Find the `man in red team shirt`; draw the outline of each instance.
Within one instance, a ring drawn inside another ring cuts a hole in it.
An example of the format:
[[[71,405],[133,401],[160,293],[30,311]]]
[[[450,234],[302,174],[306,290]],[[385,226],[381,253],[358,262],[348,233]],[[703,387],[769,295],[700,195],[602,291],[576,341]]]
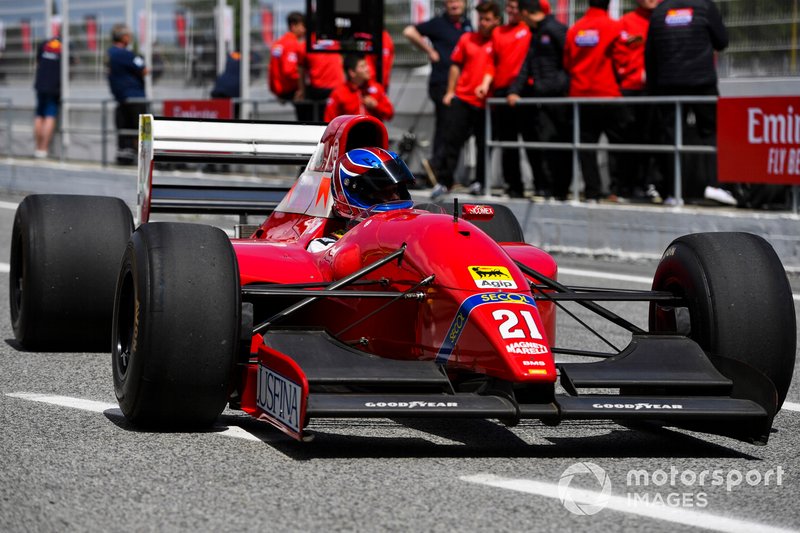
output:
[[[461,149],[471,135],[475,135],[477,152],[476,180],[470,185],[470,194],[481,194],[485,181],[485,100],[488,93],[484,78],[487,72],[493,76],[492,49],[492,32],[499,25],[501,14],[499,6],[492,1],[484,1],[475,8],[479,15],[478,31],[462,34],[452,53],[447,90],[443,98],[443,103],[450,108],[448,113],[441,161],[437,160],[434,172],[439,182],[432,191],[431,198],[435,199],[449,191],[453,184],[453,176]]]
[[[328,98],[323,120],[328,123],[337,116],[349,114],[355,115],[368,114],[374,116],[382,121],[391,120],[394,113],[393,107],[380,84],[371,80],[372,70],[365,58],[357,55],[348,55],[344,60],[344,69],[347,77],[347,81],[335,89]]]
[[[585,15],[568,30],[564,53],[564,67],[570,76],[569,97],[620,97],[621,93],[616,76],[616,69],[612,60],[612,51],[622,32],[621,22],[610,18],[607,12],[610,0],[589,0],[589,7]],[[623,142],[625,130],[632,120],[627,110],[617,105],[598,105],[582,104],[580,112],[580,143],[597,143],[604,132],[611,143]],[[585,188],[584,195],[587,200],[596,201],[602,197],[602,185],[595,151],[581,151],[579,155]],[[616,177],[612,175],[610,200],[616,200],[617,186]]]
[[[382,80],[379,81],[382,85],[385,91],[388,93],[391,72],[395,57],[395,50],[393,41],[388,31],[383,30],[382,37],[383,73]],[[374,54],[368,54],[366,59],[372,70],[373,78],[377,78],[377,56]]]
[[[530,43],[531,33],[527,24],[521,19],[517,0],[507,0],[506,7],[507,23],[496,28],[492,34],[492,58],[494,75],[487,73],[484,78],[482,90],[487,91],[491,83],[493,97],[506,97],[511,84],[515,79],[525,59]],[[520,130],[519,112],[507,106],[496,106],[491,109],[492,131],[494,138],[501,141],[517,141]],[[502,172],[506,183],[508,195],[513,198],[523,198],[523,185],[521,179],[519,150],[515,148],[502,149]],[[537,164],[540,160],[539,154],[531,150],[528,156],[537,179],[544,173],[537,172]]]
[[[620,19],[622,30],[620,37],[614,47],[614,61],[622,95],[626,97],[644,96],[646,87],[645,59],[644,54],[650,20],[653,11],[662,0],[636,0],[638,5],[636,9],[627,13]],[[629,193],[634,196],[641,196],[654,203],[661,203],[662,199],[654,183],[649,179],[648,170],[650,158],[649,154],[632,152],[625,156],[625,162],[619,173],[625,175],[622,169],[628,169],[627,174],[623,179],[629,187],[630,191],[621,191],[623,195]],[[653,111],[649,105],[628,105],[629,112],[634,119],[626,133],[626,142],[633,144],[658,141],[651,138],[650,131],[653,124]]]
[[[310,109],[296,102],[299,85],[299,73],[298,66],[305,52],[305,46],[304,39],[306,34],[305,17],[299,12],[291,12],[287,17],[288,31],[272,45],[268,77],[270,90],[281,100],[294,102],[298,120],[305,121],[310,120]]]

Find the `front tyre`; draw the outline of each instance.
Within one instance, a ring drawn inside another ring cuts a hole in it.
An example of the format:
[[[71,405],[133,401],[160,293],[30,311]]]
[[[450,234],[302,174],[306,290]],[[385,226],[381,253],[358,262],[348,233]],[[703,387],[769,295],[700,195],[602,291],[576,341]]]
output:
[[[182,428],[206,427],[212,424],[223,410],[228,399],[230,381],[238,348],[240,320],[240,291],[236,256],[228,238],[221,229],[202,225],[174,223],[151,223],[143,225],[132,235],[124,255],[118,279],[114,306],[112,340],[112,365],[115,393],[124,416],[136,426]]]
[[[685,298],[686,308],[665,307],[653,301],[650,307],[649,321],[651,332],[677,332],[687,335],[698,343],[711,357],[732,359],[744,363],[769,378],[777,392],[777,410],[782,405],[791,382],[796,356],[796,320],[792,292],[784,269],[772,246],[761,237],[747,233],[697,233],[676,238],[667,248],[657,268],[652,287],[656,291],[668,291]]]

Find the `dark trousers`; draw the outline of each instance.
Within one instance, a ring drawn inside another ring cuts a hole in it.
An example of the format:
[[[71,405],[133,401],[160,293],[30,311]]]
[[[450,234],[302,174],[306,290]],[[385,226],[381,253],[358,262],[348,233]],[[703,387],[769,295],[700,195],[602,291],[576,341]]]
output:
[[[538,105],[518,106],[518,119],[522,121],[520,128],[525,142],[571,142],[572,130],[571,107],[562,105]],[[565,199],[569,192],[572,174],[572,158],[570,150],[527,150],[527,156],[534,172],[535,189],[541,194],[551,194],[557,198]]]
[[[584,104],[580,110],[580,143],[597,143],[604,132],[611,144],[624,142],[626,130],[632,121],[628,109],[619,105],[600,105]],[[599,199],[602,195],[602,187],[596,151],[580,151],[579,156],[585,187],[584,193],[586,199]],[[616,175],[611,174],[610,192],[616,193],[618,184]],[[610,158],[621,156],[609,154]]]
[[[445,125],[445,135],[441,158],[434,167],[438,181],[449,188],[454,184],[454,174],[462,148],[470,136],[474,135],[476,140],[477,156],[476,181],[485,184],[485,110],[465,103],[457,98],[453,98],[447,114],[447,121]]]
[[[298,122],[319,122],[323,121],[324,113],[328,98],[333,89],[327,88],[319,88],[310,86],[305,89],[305,97],[303,101],[293,102]]]
[[[505,105],[496,105],[491,108],[492,136],[495,140],[517,142],[522,123],[519,117],[520,108],[515,108]],[[502,174],[509,192],[521,195],[524,189],[521,177],[519,148],[501,148]],[[538,155],[532,149],[528,153],[528,158],[534,168],[534,175],[538,177],[533,158],[538,159]],[[504,98],[509,93],[505,88],[495,90],[493,97]]]
[[[432,153],[433,167],[440,166],[443,155],[444,140],[448,114],[451,107],[444,105],[442,100],[446,92],[446,85],[436,84],[438,85],[429,85],[428,94],[434,105],[434,131]]]
[[[614,162],[614,172],[618,177],[618,193],[625,197],[631,195],[638,189],[642,192],[646,190],[649,184],[658,184],[661,191],[660,181],[654,178],[650,171],[653,155],[645,152],[626,152],[622,158],[616,158]],[[624,142],[630,144],[650,144],[659,143],[658,139],[654,138],[653,132],[657,129],[654,122],[655,118],[654,109],[651,105],[643,104],[630,104],[624,106],[629,116],[632,120],[624,133]],[[623,90],[622,94],[626,97],[645,96],[645,90]]]
[[[139,114],[147,114],[149,107],[147,103],[118,102],[115,112],[115,125],[117,132],[117,162],[121,164],[136,164],[138,149],[137,142],[138,138],[139,118]],[[123,130],[132,130],[129,132],[123,132]]]
[[[682,106],[683,144],[716,145],[716,107],[715,103],[705,104],[684,104]],[[685,196],[689,198],[702,198],[705,186],[717,186],[716,157],[712,154],[682,154],[681,159],[682,183]],[[664,144],[675,144],[675,104],[656,106],[654,122],[654,132],[657,136],[656,142]],[[718,96],[717,85],[694,87],[670,87],[658,88],[651,93],[656,96]],[[657,156],[657,165],[663,177],[663,195],[670,196],[674,195],[674,157],[671,153]],[[694,123],[690,124],[689,115],[694,117]]]

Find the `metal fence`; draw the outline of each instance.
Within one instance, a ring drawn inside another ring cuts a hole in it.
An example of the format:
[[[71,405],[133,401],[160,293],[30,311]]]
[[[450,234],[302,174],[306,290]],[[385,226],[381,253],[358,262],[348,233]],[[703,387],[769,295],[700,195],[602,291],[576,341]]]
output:
[[[572,113],[572,142],[547,142],[501,141],[492,140],[492,130],[491,111],[493,107],[507,105],[506,99],[498,98],[487,99],[486,114],[486,160],[485,176],[490,176],[491,152],[493,148],[519,148],[539,150],[568,150],[572,152],[572,163],[571,188],[573,200],[580,201],[579,151],[594,151],[633,152],[653,154],[671,153],[673,157],[674,171],[673,178],[674,196],[677,205],[683,205],[683,170],[680,156],[687,153],[716,155],[716,146],[684,144],[683,106],[687,104],[714,104],[718,101],[716,96],[678,96],[676,97],[632,97],[606,98],[521,98],[516,105],[526,106],[537,105],[570,105]],[[666,105],[674,106],[674,126],[675,138],[673,144],[605,144],[580,142],[581,127],[580,118],[580,106],[615,105]],[[793,212],[798,213],[798,186],[792,186]]]

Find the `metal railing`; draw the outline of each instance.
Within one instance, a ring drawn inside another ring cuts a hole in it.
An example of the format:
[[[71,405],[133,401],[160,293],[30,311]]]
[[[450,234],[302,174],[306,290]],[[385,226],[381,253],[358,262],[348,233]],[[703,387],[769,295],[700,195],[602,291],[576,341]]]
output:
[[[575,98],[560,97],[540,98],[522,98],[517,102],[516,106],[535,105],[570,105],[572,112],[572,142],[492,141],[491,107],[501,105],[509,105],[504,98],[491,98],[487,100],[486,113],[486,160],[485,176],[490,176],[491,148],[518,148],[542,150],[570,150],[572,154],[572,165],[571,188],[573,199],[579,201],[580,183],[578,175],[580,151],[603,151],[653,153],[673,153],[674,161],[674,197],[678,205],[683,205],[681,155],[685,153],[706,154],[716,154],[716,146],[683,144],[683,104],[715,104],[718,97],[710,96],[644,97],[594,98],[587,97]],[[673,144],[617,144],[581,143],[580,105],[631,105],[673,104],[675,111],[675,139]]]
[[[10,98],[0,98],[0,108],[2,111],[4,116],[6,144],[7,153],[10,157],[12,153],[13,133],[13,119],[12,115],[13,105],[13,100]]]

